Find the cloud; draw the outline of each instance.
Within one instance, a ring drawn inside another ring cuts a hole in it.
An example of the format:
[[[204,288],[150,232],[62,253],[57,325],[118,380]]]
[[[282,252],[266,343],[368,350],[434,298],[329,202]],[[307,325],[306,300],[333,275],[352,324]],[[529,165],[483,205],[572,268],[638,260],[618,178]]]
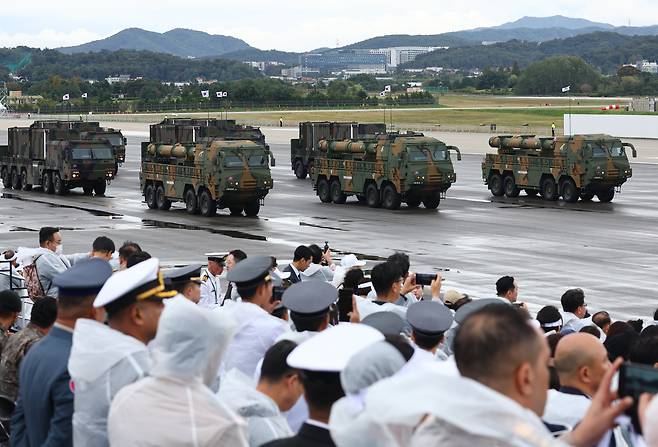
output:
[[[37,33],[19,33],[9,34],[5,32],[0,32],[0,47],[8,47],[25,46],[43,48],[53,48],[76,45],[105,37],[82,28],[69,31],[59,31],[51,29],[44,29]]]

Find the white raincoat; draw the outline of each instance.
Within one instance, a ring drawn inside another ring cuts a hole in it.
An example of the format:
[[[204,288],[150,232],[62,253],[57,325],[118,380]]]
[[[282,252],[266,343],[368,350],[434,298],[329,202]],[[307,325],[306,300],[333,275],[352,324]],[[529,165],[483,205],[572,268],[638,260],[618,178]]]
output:
[[[218,394],[219,399],[227,405],[236,413],[245,419],[248,425],[249,445],[253,447],[258,447],[270,441],[293,436],[292,432],[285,418],[281,413],[276,403],[269,397],[257,390],[253,381],[238,370],[233,368],[222,380]]]
[[[153,366],[151,376],[125,387],[114,399],[109,415],[108,426],[110,445],[120,447],[155,446],[199,447],[222,446],[247,446],[244,421],[233,413],[207,386],[214,380],[221,357],[234,333],[235,326],[226,316],[207,312],[183,298],[174,298],[169,301],[162,314],[159,324],[158,332],[153,344]]]
[[[68,367],[74,389],[74,403],[73,426],[74,444],[87,447],[100,447],[108,445],[107,432],[107,418],[112,399],[123,387],[136,381],[146,375],[150,368],[150,360],[146,345],[133,337],[124,334],[105,325],[89,319],[78,319],[76,324],[73,336],[73,342]]]
[[[334,272],[331,268],[327,266],[323,266],[319,264],[311,264],[306,270],[300,273],[300,277],[301,281],[318,280],[329,282],[333,280],[334,276]]]

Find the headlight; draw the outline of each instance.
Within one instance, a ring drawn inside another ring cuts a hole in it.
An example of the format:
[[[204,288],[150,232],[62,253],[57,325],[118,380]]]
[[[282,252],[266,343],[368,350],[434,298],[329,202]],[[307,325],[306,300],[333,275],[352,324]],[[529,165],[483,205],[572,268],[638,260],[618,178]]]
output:
[[[80,174],[78,171],[73,171],[71,175],[72,175],[72,178],[79,178]]]

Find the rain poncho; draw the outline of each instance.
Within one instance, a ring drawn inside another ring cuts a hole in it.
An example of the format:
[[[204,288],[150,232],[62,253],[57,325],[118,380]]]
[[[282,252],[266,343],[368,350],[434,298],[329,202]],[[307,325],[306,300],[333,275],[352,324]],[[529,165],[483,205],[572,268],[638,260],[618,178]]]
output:
[[[273,440],[294,436],[285,418],[281,413],[276,403],[269,397],[257,390],[253,381],[238,370],[233,368],[222,380],[218,394],[219,399],[227,405],[240,416],[246,420],[248,426],[249,446],[257,447]]]
[[[222,355],[234,332],[234,324],[224,315],[207,312],[184,298],[173,298],[164,309],[159,323],[158,332],[153,344],[153,366],[151,376],[125,387],[114,399],[110,412],[108,426],[110,445],[120,447],[143,446],[247,446],[244,422],[217,398],[207,386],[214,380]]]
[[[124,334],[105,325],[89,319],[79,319],[76,324],[73,336],[73,342],[68,366],[74,388],[74,407],[73,422],[74,444],[89,447],[108,446],[107,433],[107,418],[112,399],[123,387],[136,381],[146,375],[150,368],[150,360],[146,345],[133,337]]]
[[[401,374],[382,380],[369,388],[364,400],[364,411],[359,415],[360,423],[349,431],[335,422],[332,410],[331,431],[338,446],[384,445],[389,446],[434,446],[443,445],[458,446],[481,445],[526,447],[535,446],[565,446],[559,441],[554,439],[536,414],[503,395],[475,381],[461,377],[454,377],[441,373],[441,362],[428,362],[412,373]],[[415,429],[427,415],[431,416],[419,429]]]
[[[301,281],[318,280],[330,282],[334,279],[334,271],[329,267],[318,264],[311,264],[306,270],[300,273],[300,277]]]

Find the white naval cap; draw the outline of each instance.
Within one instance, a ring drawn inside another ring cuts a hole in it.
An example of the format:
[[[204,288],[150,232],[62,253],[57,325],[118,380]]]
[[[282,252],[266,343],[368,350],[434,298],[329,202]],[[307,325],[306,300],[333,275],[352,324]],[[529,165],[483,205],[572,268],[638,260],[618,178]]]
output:
[[[123,298],[130,298],[126,304],[140,300],[151,298],[168,298],[175,295],[176,291],[166,291],[163,277],[159,270],[159,260],[156,258],[150,258],[127,269],[117,272],[108,279],[98,294],[93,304],[97,308],[104,307]]]
[[[292,367],[305,370],[323,372],[339,372],[343,370],[352,356],[366,347],[385,339],[383,334],[377,330],[365,324],[341,323],[323,331],[296,347],[287,357],[287,364]]]
[[[361,267],[366,265],[366,261],[364,260],[360,260],[353,254],[348,254],[344,256],[343,256],[340,263],[341,267],[346,268],[344,269],[349,269],[353,267]]]

